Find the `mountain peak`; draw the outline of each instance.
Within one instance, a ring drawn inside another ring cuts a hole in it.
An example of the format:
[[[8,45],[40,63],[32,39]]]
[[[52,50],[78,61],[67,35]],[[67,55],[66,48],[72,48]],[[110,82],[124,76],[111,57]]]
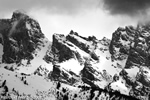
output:
[[[16,20],[15,19],[17,20],[25,17],[29,17],[25,11],[23,10],[17,10],[13,12],[12,19]]]
[[[21,59],[32,59],[32,52],[38,47],[41,42],[42,44],[42,40],[44,37],[44,35],[41,30],[39,23],[35,20],[31,18],[25,13],[22,11],[18,10],[14,12],[11,19],[4,19],[0,21],[0,26],[3,26],[1,27],[0,28],[0,32],[2,40],[3,46],[4,46],[3,51],[4,51],[3,58],[3,62],[8,63],[13,63],[17,62],[17,63],[21,61]]]

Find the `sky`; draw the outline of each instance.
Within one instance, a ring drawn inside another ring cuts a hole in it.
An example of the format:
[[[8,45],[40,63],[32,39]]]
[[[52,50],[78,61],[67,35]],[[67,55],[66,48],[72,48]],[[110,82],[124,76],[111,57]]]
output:
[[[64,34],[66,35],[72,30],[79,33],[80,35],[85,36],[89,36],[93,35],[97,37],[99,39],[103,38],[104,36],[111,39],[112,33],[119,27],[124,27],[128,25],[132,25],[135,26],[140,22],[145,22],[149,21],[149,13],[150,1],[148,0],[0,0],[0,18],[11,18],[12,14],[12,12],[19,9],[20,10],[24,10],[28,15],[37,20],[40,24],[42,31],[46,36],[50,40],[52,40],[52,35],[55,33]]]

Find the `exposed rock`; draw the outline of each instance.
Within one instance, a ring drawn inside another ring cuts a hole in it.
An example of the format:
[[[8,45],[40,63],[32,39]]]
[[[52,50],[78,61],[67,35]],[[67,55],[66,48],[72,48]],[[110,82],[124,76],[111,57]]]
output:
[[[50,72],[49,78],[51,78],[57,81],[59,81],[63,83],[71,84],[72,86],[75,82],[80,81],[78,80],[75,78],[74,77],[74,76],[79,77],[79,76],[72,72],[66,70],[62,68],[60,68],[62,67],[58,65],[54,65],[53,68],[53,70],[51,74]]]
[[[33,59],[33,55],[32,54],[37,47],[42,43],[42,40],[44,37],[43,33],[42,33],[39,25],[38,22],[31,18],[27,15],[21,12],[17,11],[15,12],[14,12],[11,19],[7,20],[4,19],[0,21],[0,26],[4,26],[0,28],[0,34],[2,34],[4,45],[4,47],[3,52],[4,50],[3,58],[3,62],[8,63],[18,63],[22,60],[20,59],[26,59],[30,60]]]
[[[110,53],[111,53],[113,58],[116,59],[120,59],[120,60],[124,59],[124,55],[128,55],[130,51],[131,45],[134,40],[135,34],[136,34],[134,29],[132,28],[134,27],[126,27],[125,29],[123,28],[119,28],[113,33],[111,42],[109,48]]]
[[[34,74],[41,76],[49,77],[48,76],[49,70],[45,68],[42,68],[42,66],[40,66],[36,69],[38,70],[35,70]]]
[[[113,77],[113,81],[118,81],[119,79],[119,75],[115,74]]]
[[[140,69],[140,70],[137,76],[137,80],[143,84],[145,86],[150,87],[150,69],[148,67],[144,66],[143,65]]]
[[[128,55],[128,58],[127,63],[125,67],[128,68],[132,66],[132,63],[135,63],[141,65],[149,65],[149,39],[150,37],[148,29],[146,26],[142,26],[139,28],[140,27],[135,28],[131,27],[126,27],[125,29],[123,28],[118,28],[117,31],[114,32],[112,38],[109,51],[110,51],[110,52],[114,58],[119,59],[123,55]]]
[[[132,87],[133,91],[131,90],[134,96],[137,96],[137,94],[139,99],[140,99],[144,98],[142,96],[146,97],[145,96],[143,93],[137,91],[140,91],[138,90],[145,91],[143,88],[143,86],[149,87],[149,76],[148,71],[149,73],[149,49],[150,47],[149,42],[150,36],[149,29],[149,24],[145,24],[147,25],[140,25],[136,28],[130,27],[122,28],[118,28],[117,31],[114,32],[112,38],[109,48],[110,53],[112,54],[112,59],[116,59],[122,60],[126,55],[127,60],[123,70],[120,73],[120,74],[126,82],[126,85],[128,85],[128,87]],[[138,83],[140,83],[141,84],[136,86],[134,85]],[[133,73],[133,74],[130,73],[134,72]]]
[[[69,34],[66,36],[67,40],[68,40],[74,44],[82,50],[83,50],[87,53],[89,53],[94,60],[99,60],[99,59],[95,53],[94,51],[96,48],[96,46],[98,42],[99,41],[95,38],[97,37],[92,36],[94,37],[90,37],[89,35],[89,38],[81,37],[83,36],[78,35],[78,33],[71,31],[70,34]]]
[[[74,57],[74,53],[70,48],[66,46],[65,41],[66,43],[66,39],[64,35],[60,34],[54,34],[53,37],[52,51],[56,54],[58,54],[59,58],[58,56],[58,61],[61,62],[66,60],[70,60],[69,59]]]
[[[6,80],[5,79],[2,83],[2,85],[0,87],[0,95],[2,96],[6,96],[8,91],[8,88],[6,84]]]
[[[81,72],[83,82],[84,82],[93,87],[99,87],[104,88],[100,85],[103,85],[101,83],[102,81],[106,81],[107,84],[104,85],[106,85],[110,83],[112,80],[111,74],[110,76],[106,71],[107,70],[103,70],[103,72],[101,72],[94,67],[93,68],[92,64],[89,63],[91,62],[86,61],[84,65],[84,67],[82,71]]]

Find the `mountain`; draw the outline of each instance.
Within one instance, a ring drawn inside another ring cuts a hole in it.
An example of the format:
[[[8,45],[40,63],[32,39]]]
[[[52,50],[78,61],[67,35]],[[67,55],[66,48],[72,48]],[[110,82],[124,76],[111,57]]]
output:
[[[140,25],[136,26],[138,27],[128,26],[124,28],[119,27],[112,35],[112,39],[108,39],[105,37],[100,40],[94,36],[84,37],[75,32],[72,29],[68,35],[53,33],[53,40],[49,41],[45,36],[40,27],[39,23],[34,19],[27,15],[27,14],[20,11],[14,11],[11,19],[1,19],[0,22],[0,89],[0,93],[2,100],[21,100],[19,99],[28,100],[149,100],[150,86],[150,60],[150,47],[149,43],[150,39],[150,24]]]

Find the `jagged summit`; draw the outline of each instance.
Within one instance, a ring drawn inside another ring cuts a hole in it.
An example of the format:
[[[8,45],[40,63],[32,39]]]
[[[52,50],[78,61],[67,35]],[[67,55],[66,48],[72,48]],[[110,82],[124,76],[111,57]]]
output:
[[[15,11],[14,11],[12,15],[12,19],[16,19],[16,20],[21,18],[24,17],[29,17],[25,11],[21,10],[17,10]]]
[[[112,35],[112,39],[110,40],[105,37],[99,41],[95,36],[84,37],[80,35],[72,30],[70,32],[68,35],[58,34],[53,34],[53,41],[49,41],[44,35],[42,31],[38,22],[23,12],[15,11],[13,14],[11,19],[4,19],[0,20],[0,77],[1,75],[0,84],[0,95],[2,96],[9,97],[10,100],[13,100],[14,96],[17,96],[26,100],[30,99],[35,100],[36,98],[40,98],[40,100],[92,100],[102,99],[104,100],[117,99],[121,100],[123,99],[128,100],[141,99],[148,100],[150,91],[150,78],[149,80],[150,74],[150,63],[149,61],[150,57],[149,46],[150,35],[149,26],[144,26],[136,27],[128,26],[124,28],[118,28]]]
[[[4,19],[0,21],[0,26],[3,26],[1,27],[0,28],[1,40],[2,40],[4,52],[2,62],[7,63],[12,63],[16,62],[18,63],[23,59],[28,59],[28,60],[33,58],[32,55],[33,51],[42,43],[44,38],[44,34],[42,32],[38,22],[31,18],[27,15],[21,12],[17,11],[16,10],[13,14],[11,19]]]

